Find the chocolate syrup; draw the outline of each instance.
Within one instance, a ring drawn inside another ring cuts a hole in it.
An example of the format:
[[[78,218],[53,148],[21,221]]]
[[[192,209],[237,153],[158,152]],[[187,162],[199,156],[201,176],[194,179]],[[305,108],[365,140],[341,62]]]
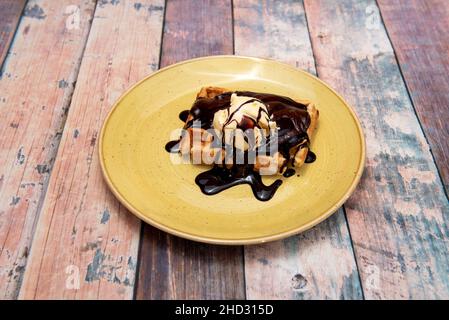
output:
[[[189,112],[189,110],[185,110],[181,111],[179,115],[179,119],[184,122],[186,122],[189,115],[190,110]]]
[[[180,140],[175,140],[167,142],[165,146],[165,150],[170,153],[178,153],[180,150]]]
[[[287,168],[283,174],[283,176],[287,178],[292,176],[297,172],[292,168],[288,168],[288,170]]]
[[[296,147],[301,148],[309,146],[309,138],[307,134],[307,130],[310,124],[310,117],[307,111],[307,105],[297,102],[287,97],[271,94],[246,91],[236,91],[223,93],[212,98],[201,97],[196,99],[190,110],[184,110],[179,115],[180,120],[185,121],[184,130],[192,127],[195,120],[200,121],[201,128],[206,129],[212,128],[214,116],[217,111],[230,108],[230,102],[232,93],[253,98],[243,104],[255,101],[260,101],[266,106],[270,120],[275,121],[278,129],[278,150],[286,160],[281,171],[292,161],[290,153],[291,148]],[[257,200],[266,201],[271,198],[282,183],[281,179],[268,186],[264,185],[260,175],[250,163],[244,165],[234,165],[230,168],[216,165],[211,169],[200,174],[194,180],[204,194],[211,195],[216,194],[233,186],[243,184],[249,184]],[[260,109],[256,121],[244,116],[238,126],[243,130],[256,127],[264,110]],[[167,142],[165,149],[169,152],[177,153],[180,149],[180,139]],[[310,163],[316,160],[316,155],[309,150],[305,162]],[[293,168],[286,168],[283,177],[290,177],[296,173]],[[232,117],[228,117],[230,122]]]
[[[314,152],[313,154],[313,152],[309,150],[306,158],[305,163],[311,163],[315,161],[316,160],[316,156]]]
[[[254,195],[259,201],[267,201],[271,199],[279,187],[282,183],[282,180],[278,179],[269,186],[263,184],[260,174],[251,167],[253,166],[243,165],[236,165],[229,169],[215,165],[213,168],[198,175],[195,180],[196,183],[204,194],[213,195],[234,186],[242,184],[248,184],[250,185]]]

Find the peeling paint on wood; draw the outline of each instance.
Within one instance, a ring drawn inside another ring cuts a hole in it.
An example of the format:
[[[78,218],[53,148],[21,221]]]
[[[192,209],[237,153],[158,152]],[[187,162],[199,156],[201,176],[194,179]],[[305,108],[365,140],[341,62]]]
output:
[[[245,269],[247,298],[252,299],[320,299],[333,298],[360,299],[362,294],[348,230],[343,211],[339,210],[332,218],[303,234],[280,241],[261,245],[245,247]],[[315,65],[302,1],[239,1],[234,2],[236,54],[258,56],[277,59],[315,74]]]
[[[136,293],[137,299],[241,299],[245,297],[244,287],[243,256],[242,248],[235,246],[218,246],[196,243],[169,235],[145,224],[140,254],[139,276]],[[231,1],[189,0],[168,1],[166,16],[161,61],[161,66],[165,66],[182,60],[200,56],[216,54],[232,54],[233,50],[232,33],[232,10]]]
[[[13,196],[11,201],[10,206],[14,206],[18,204],[21,198],[17,196]]]
[[[63,79],[61,80],[59,80],[58,83],[58,87],[62,89],[67,88],[69,84],[68,83],[68,82]]]
[[[27,5],[23,13],[23,16],[31,18],[40,19],[45,19],[46,17],[45,11],[43,9],[38,3],[34,2],[34,3]]]
[[[138,12],[142,6],[142,4],[140,3],[134,3],[134,7]]]
[[[23,163],[24,165],[25,159],[25,155],[23,153],[23,146],[21,146],[17,154],[17,160],[18,164],[22,165]]]
[[[17,36],[10,48],[10,55],[3,65],[4,76],[0,79],[0,94],[4,98],[0,100],[0,174],[3,178],[4,183],[0,183],[0,226],[0,298],[15,298],[18,293],[19,285],[27,258],[22,253],[30,247],[34,228],[44,194],[50,171],[59,141],[57,134],[64,123],[63,109],[68,106],[71,90],[60,90],[54,85],[60,78],[71,79],[76,77],[80,59],[89,28],[89,20],[93,13],[93,4],[85,1],[77,1],[85,13],[82,17],[82,26],[77,32],[71,33],[66,32],[62,33],[53,31],[64,27],[65,21],[63,13],[69,1],[28,1],[26,12],[17,30]],[[38,6],[44,12],[54,12],[52,16],[42,20],[31,17],[32,12],[41,12],[34,7]],[[27,37],[21,36],[27,29]],[[15,205],[10,206],[13,196]]]
[[[365,172],[355,193],[345,204],[346,211],[365,296],[369,299],[440,299],[449,297],[449,258],[448,241],[449,205],[426,141],[415,114],[376,4],[374,0],[344,0],[336,2],[329,0],[305,0],[305,4],[310,32],[317,64],[318,75],[337,89],[355,109],[364,128],[367,145],[367,160]]]
[[[101,251],[101,249],[97,249],[95,252],[92,262],[88,264],[85,279],[86,282],[91,282],[95,280],[99,280],[100,278],[99,272],[101,264],[102,264],[105,258],[104,254]]]
[[[105,224],[109,221],[110,217],[110,214],[108,209],[105,209],[102,214],[101,220],[100,222],[101,224]]]
[[[123,274],[119,274],[119,272],[122,267],[117,267],[117,263],[111,259],[110,255],[106,256],[100,249],[96,249],[92,260],[87,266],[86,275],[85,273],[84,281],[88,283],[102,280],[117,285],[128,287],[134,287],[134,272],[127,272]],[[134,270],[135,266],[129,263],[131,256],[128,260],[128,270]],[[122,257],[118,259],[120,264],[124,261]]]
[[[125,1],[103,1],[96,6],[96,16],[93,21],[64,130],[45,199],[36,229],[35,237],[20,293],[20,298],[47,299],[51,298],[80,299],[108,298],[113,299],[132,299],[136,266],[127,262],[136,260],[140,231],[140,221],[123,208],[108,189],[103,179],[99,164],[96,137],[106,115],[115,101],[126,89],[149,73],[148,65],[158,61],[163,15],[162,11],[149,17],[134,10],[133,4]],[[66,268],[79,270],[79,288],[67,284]],[[108,207],[109,221],[103,224],[98,215]],[[163,6],[164,0],[142,1],[142,4]],[[72,138],[76,129],[80,132],[77,138]],[[64,77],[70,84],[71,79]],[[59,92],[66,91],[55,88]]]
[[[38,164],[36,167],[37,172],[40,174],[45,174],[50,172],[50,167],[45,164]]]
[[[99,0],[98,5],[102,8],[108,5],[109,5],[109,4],[114,6],[119,4],[121,2],[118,0]]]

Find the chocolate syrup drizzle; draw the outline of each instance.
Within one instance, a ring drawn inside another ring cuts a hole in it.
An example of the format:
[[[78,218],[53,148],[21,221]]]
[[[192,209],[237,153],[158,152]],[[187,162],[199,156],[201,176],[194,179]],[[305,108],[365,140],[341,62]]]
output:
[[[212,124],[215,113],[220,110],[227,109],[229,113],[231,94],[235,93],[239,96],[247,96],[253,98],[237,108],[233,114],[245,104],[255,101],[262,102],[267,108],[268,113],[264,115],[276,123],[278,130],[278,150],[286,160],[282,166],[281,171],[285,170],[283,176],[288,177],[295,175],[295,170],[288,165],[294,166],[294,160],[289,151],[294,147],[298,152],[301,148],[309,147],[309,138],[307,134],[307,130],[310,124],[310,117],[307,111],[307,106],[287,97],[271,94],[246,91],[236,91],[223,93],[212,98],[197,98],[190,110],[183,110],[178,117],[185,122],[184,129],[192,127],[195,120],[200,120],[201,128],[206,129],[212,128]],[[263,184],[260,174],[253,169],[253,165],[249,164],[241,165],[235,164],[230,168],[216,165],[211,169],[198,175],[195,180],[202,192],[208,195],[212,195],[239,184],[249,184],[256,198],[262,201],[266,201],[272,198],[276,191],[283,182],[279,179],[267,187]],[[241,122],[236,125],[243,130],[256,127],[263,113],[267,112],[260,108],[256,121],[244,116]],[[165,149],[169,152],[179,153],[180,140],[167,142]],[[305,162],[310,163],[316,160],[316,155],[309,150]],[[228,122],[232,121],[232,114],[228,118]],[[186,122],[190,114],[192,119]]]
[[[222,167],[215,165],[213,168],[198,175],[195,180],[196,183],[200,188],[202,192],[208,195],[213,195],[234,186],[242,184],[249,184],[251,187],[254,195],[258,200],[265,201],[271,199],[278,188],[283,183],[278,178],[275,182],[268,186],[263,184],[260,174],[256,171],[255,171],[251,165],[235,165],[230,168]]]

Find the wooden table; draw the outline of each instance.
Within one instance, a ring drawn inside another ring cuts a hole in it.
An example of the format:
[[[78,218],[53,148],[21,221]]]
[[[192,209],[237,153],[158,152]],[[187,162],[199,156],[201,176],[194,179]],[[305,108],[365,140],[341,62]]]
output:
[[[331,0],[278,1],[272,0],[134,0],[60,0],[0,0],[0,62],[2,66],[0,87],[0,297],[7,299],[24,298],[105,299],[246,299],[411,299],[449,298],[449,24],[449,2],[445,0]],[[355,109],[362,122],[367,142],[367,161],[363,178],[355,193],[336,214],[310,231],[284,240],[257,246],[216,246],[196,243],[171,236],[142,223],[125,209],[111,194],[103,181],[97,155],[97,138],[102,121],[113,103],[124,90],[149,73],[178,61],[199,56],[233,53],[277,59],[316,74],[337,89]]]

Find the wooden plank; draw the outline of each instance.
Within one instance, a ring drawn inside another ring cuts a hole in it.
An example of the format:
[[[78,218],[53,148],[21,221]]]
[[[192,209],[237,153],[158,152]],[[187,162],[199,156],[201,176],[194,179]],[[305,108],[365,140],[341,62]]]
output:
[[[363,298],[350,238],[343,211],[340,209],[334,216],[302,235],[291,237],[285,240],[261,245],[245,247],[245,269],[247,298],[252,299],[358,299]],[[250,1],[236,0],[234,4],[235,30],[235,54],[260,56],[283,61],[315,74],[315,65],[302,1]]]
[[[1,67],[6,56],[11,42],[14,36],[16,29],[21,17],[23,9],[25,5],[25,0],[4,0],[0,2],[0,67]]]
[[[140,253],[139,278],[137,288],[137,299],[227,299],[244,298],[243,252],[242,247],[218,246],[196,243],[168,235],[145,224]],[[161,62],[161,67],[179,61],[200,56],[218,54],[233,54],[231,1],[207,0],[176,0],[167,3]]]
[[[131,85],[152,71],[158,62],[163,18],[164,0],[140,0],[139,5],[123,1],[100,1],[97,5],[71,105],[40,217],[38,223],[28,264],[20,293],[20,298],[45,299],[49,298],[86,299],[95,298],[132,299],[140,230],[140,221],[124,209],[112,195],[103,180],[98,159],[97,136],[103,121],[112,104]]]
[[[386,27],[394,48],[407,86],[424,131],[430,145],[446,189],[449,194],[449,31],[449,0],[432,0],[428,1],[412,0],[394,0],[390,1],[380,0],[379,5]]]
[[[17,32],[16,38],[10,49],[10,56],[5,62],[0,83],[0,160],[0,298],[10,299],[16,297],[25,267],[33,233],[56,153],[78,70],[93,14],[94,4],[84,1],[29,1]],[[76,8],[78,12],[78,24],[74,25],[68,24],[72,17],[71,10]]]
[[[355,109],[364,127],[367,145],[367,162],[364,175],[355,193],[345,204],[346,211],[365,296],[369,299],[449,298],[449,252],[448,248],[449,224],[449,205],[427,144],[402,79],[393,50],[381,20],[376,2],[372,0],[344,0],[336,2],[329,0],[305,0],[305,7],[319,76],[337,89]]]

